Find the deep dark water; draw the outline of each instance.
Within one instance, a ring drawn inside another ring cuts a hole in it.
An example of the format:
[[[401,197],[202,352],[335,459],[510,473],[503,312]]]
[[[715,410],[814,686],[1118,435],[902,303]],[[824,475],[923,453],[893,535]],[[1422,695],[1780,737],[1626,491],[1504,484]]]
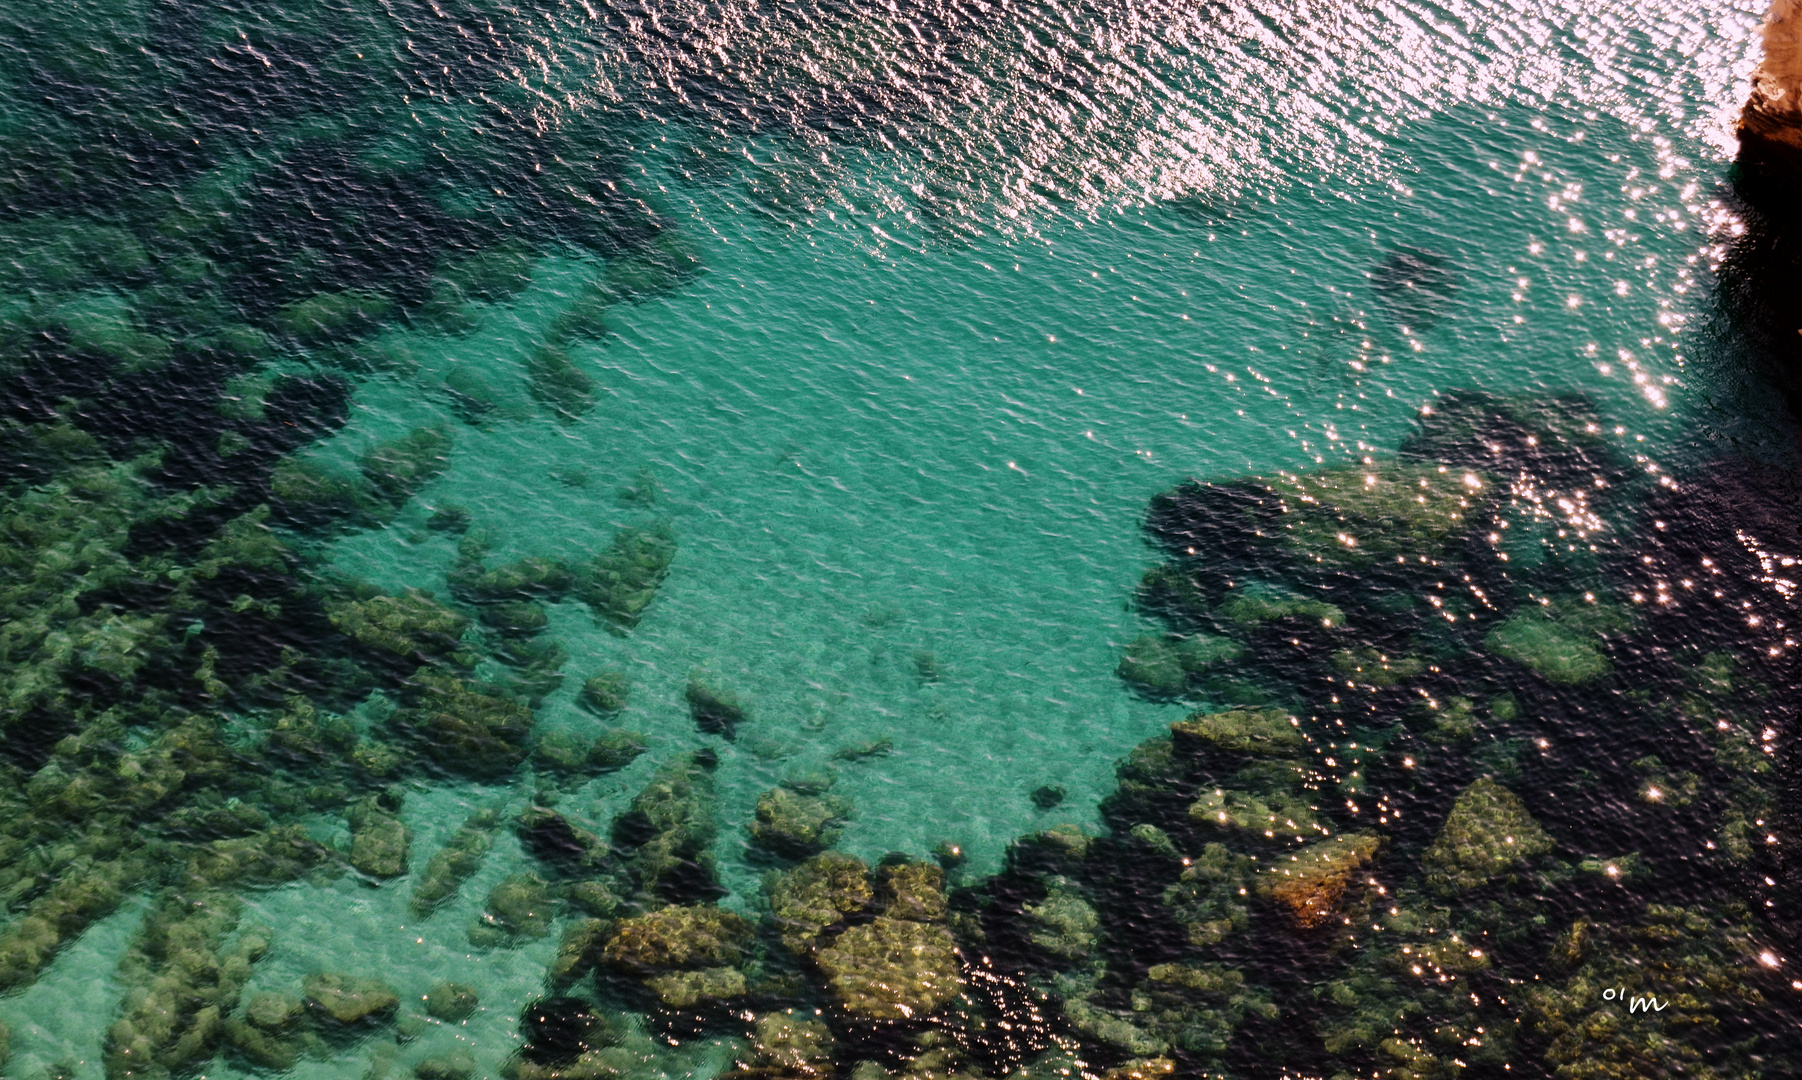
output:
[[[1095,820],[1025,831],[987,868],[953,845],[858,858],[847,841],[858,774],[897,750],[879,729],[821,749],[822,767],[740,779],[777,710],[698,658],[674,656],[677,722],[647,736],[643,654],[603,654],[571,629],[575,614],[622,647],[646,640],[691,542],[654,471],[606,462],[616,517],[586,548],[544,544],[523,555],[489,515],[433,493],[495,431],[578,434],[623,413],[595,356],[732,266],[707,262],[706,227],[662,186],[677,181],[786,228],[840,199],[820,154],[941,153],[1012,77],[1046,116],[1135,98],[1092,50],[1168,75],[1168,43],[1121,32],[1113,9],[534,7],[343,2],[259,10],[147,3],[9,11],[0,182],[0,806],[0,1057],[9,1076],[163,1077],[261,1073],[578,1080],[684,1072],[753,1077],[1775,1077],[1799,1072],[1795,623],[1798,471],[1786,451],[1690,436],[1653,461],[1623,403],[1583,381],[1522,391],[1457,368],[1395,438],[1310,464],[1131,481],[1152,561],[1128,600],[1146,632],[1123,644],[1110,692],[1159,717],[1103,793],[1049,776],[1026,797],[1042,816],[1100,804]],[[1750,210],[1713,302],[1712,365],[1744,368],[1748,399],[1783,384],[1786,221]],[[1426,241],[1386,246],[1353,276],[1381,314],[1386,350],[1469,316],[1485,266]],[[955,256],[992,225],[969,210],[1010,185],[964,160],[926,173],[908,203]],[[384,535],[454,547],[441,572],[395,588],[347,570],[339,542]],[[393,928],[378,939],[349,920],[323,965],[269,911],[353,909],[371,896]],[[397,384],[442,414],[369,441],[353,459],[322,452]],[[456,949],[492,982],[388,951],[455,921]],[[588,268],[549,318],[526,318],[534,288],[569,263]],[[519,337],[518,394],[466,357]],[[1033,189],[1039,207],[1079,201],[1062,149]],[[918,687],[956,678],[924,647],[906,658]],[[44,995],[93,992],[105,1019],[80,1029],[79,1008]],[[587,489],[591,464],[573,441],[561,489]],[[513,465],[497,454],[472,466],[503,492]],[[1062,23],[1057,49],[1013,35]],[[1262,211],[1243,206],[1207,218],[1244,225]],[[1635,1013],[1608,988],[1667,1006]]]

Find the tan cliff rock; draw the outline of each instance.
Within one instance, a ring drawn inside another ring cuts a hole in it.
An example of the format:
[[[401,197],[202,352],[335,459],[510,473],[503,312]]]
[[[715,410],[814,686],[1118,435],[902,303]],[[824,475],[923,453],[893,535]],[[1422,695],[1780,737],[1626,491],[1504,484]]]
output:
[[[1743,155],[1754,154],[1784,165],[1802,175],[1802,0],[1774,0],[1762,30],[1765,57],[1752,76],[1752,91],[1737,125]]]

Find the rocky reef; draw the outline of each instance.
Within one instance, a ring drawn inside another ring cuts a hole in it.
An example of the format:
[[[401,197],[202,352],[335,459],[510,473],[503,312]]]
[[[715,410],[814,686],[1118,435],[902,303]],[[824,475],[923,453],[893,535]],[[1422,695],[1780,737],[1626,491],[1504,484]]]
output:
[[[1171,721],[1119,763],[1098,827],[1054,826],[1014,841],[1000,874],[975,876],[956,845],[865,860],[838,849],[853,808],[818,778],[758,779],[727,821],[714,775],[740,732],[783,722],[716,673],[695,668],[682,695],[698,739],[670,747],[626,727],[633,656],[574,656],[552,631],[577,605],[622,640],[650,615],[683,550],[648,475],[622,478],[621,510],[560,551],[513,550],[482,512],[441,501],[460,453],[505,425],[589,423],[607,409],[592,350],[625,306],[677,290],[704,268],[619,148],[640,137],[606,106],[540,125],[541,90],[522,81],[540,10],[301,3],[292,26],[254,18],[225,38],[200,7],[111,5],[101,41],[45,4],[8,13],[41,58],[7,112],[0,232],[0,994],[24,993],[96,924],[133,906],[98,1061],[110,1080],[210,1075],[217,1065],[278,1074],[373,1043],[373,1080],[420,1031],[478,1020],[488,989],[357,968],[276,975],[251,894],[332,883],[466,932],[470,948],[545,957],[545,995],[521,1010],[518,1050],[494,1071],[513,1080],[604,1080],[652,1073],[653,1042],[731,1036],[738,1080],[1238,1077],[1773,1076],[1802,1057],[1793,1025],[1796,816],[1784,558],[1739,535],[1794,536],[1743,464],[1655,479],[1588,400],[1441,393],[1397,447],[1295,473],[1185,481],[1151,500],[1145,529],[1156,550],[1114,669],[1123,690],[1168,707]],[[1740,137],[1747,170],[1799,174],[1796,4],[1778,0]],[[515,364],[469,360],[420,373],[530,287],[553,255],[580,277]],[[321,546],[373,529],[407,531],[440,561],[409,589],[334,573]],[[374,380],[407,384],[449,412],[336,453],[323,447]],[[1457,283],[1430,252],[1395,251],[1378,267],[1378,301],[1424,323]],[[480,784],[460,826],[428,852],[425,792]],[[421,1080],[467,1080],[492,1066],[446,1046],[407,1059]],[[748,842],[762,894],[730,896],[718,867]],[[633,797],[609,823],[582,790],[603,775]],[[880,104],[884,83],[836,73],[833,92]],[[922,649],[912,672],[942,690],[955,673]],[[1048,782],[1031,799],[1047,815],[1079,802]],[[894,750],[878,738],[830,755],[850,763]]]

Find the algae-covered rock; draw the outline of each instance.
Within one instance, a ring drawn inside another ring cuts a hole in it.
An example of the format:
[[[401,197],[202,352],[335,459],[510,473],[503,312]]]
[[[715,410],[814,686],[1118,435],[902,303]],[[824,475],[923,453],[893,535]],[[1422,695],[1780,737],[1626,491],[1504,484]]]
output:
[[[821,1022],[798,1016],[791,1010],[767,1013],[757,1017],[748,1049],[748,1060],[740,1062],[740,1069],[767,1070],[775,1074],[794,1077],[823,1076],[831,1071],[834,1043],[829,1029]]]
[[[647,749],[649,739],[642,733],[622,728],[611,728],[596,736],[587,752],[587,767],[597,774],[622,769],[633,762]]]
[[[248,1022],[264,1030],[277,1031],[284,1030],[294,1025],[304,1017],[305,1003],[298,997],[276,992],[265,992],[251,996],[245,1007],[245,1017]]]
[[[624,971],[651,974],[684,969],[731,967],[741,962],[753,936],[753,926],[738,914],[709,905],[667,907],[617,923],[602,952],[606,963]]]
[[[456,364],[446,375],[442,385],[456,411],[465,422],[478,425],[500,413],[500,397],[489,383],[483,379],[475,368],[467,364]]]
[[[646,977],[643,983],[655,993],[664,1004],[676,1008],[691,1008],[707,1001],[724,1001],[744,996],[749,985],[743,972],[731,967],[716,967],[690,971],[668,972]]]
[[[1166,697],[1180,695],[1187,686],[1187,675],[1176,648],[1161,637],[1154,635],[1141,635],[1128,644],[1116,669],[1116,674],[1141,692],[1154,697]]]
[[[1379,687],[1392,687],[1422,674],[1427,668],[1426,662],[1418,657],[1406,655],[1393,655],[1367,648],[1336,650],[1331,657],[1332,666],[1345,679]]]
[[[580,876],[598,871],[608,848],[597,836],[575,826],[561,814],[542,806],[535,805],[522,812],[517,820],[517,833],[525,851],[559,874]]]
[[[216,1054],[225,1036],[224,1019],[234,1011],[253,965],[268,949],[266,932],[249,930],[228,948],[227,940],[238,925],[243,903],[227,893],[203,889],[189,892],[165,891],[157,897],[133,942],[120,962],[119,976],[129,989],[119,1019],[109,1028],[103,1049],[103,1060],[108,1080],[124,1080],[153,1070],[173,1075],[200,1065]]]
[[[1540,980],[1524,987],[1526,1025],[1544,1049],[1543,1066],[1554,1075],[1626,1078],[1645,1076],[1768,1076],[1770,1059],[1757,1056],[1758,1039],[1723,1043],[1719,1034],[1726,1026],[1771,1011],[1773,1004],[1743,972],[1748,957],[1758,955],[1757,932],[1742,905],[1728,904],[1721,910],[1649,904],[1640,918],[1617,925],[1597,924],[1582,964],[1566,981]]]
[[[1345,613],[1335,605],[1257,583],[1252,583],[1232,590],[1219,606],[1218,612],[1221,617],[1238,626],[1249,629],[1268,623],[1284,620],[1300,620],[1327,629],[1340,628],[1346,625]]]
[[[623,633],[635,626],[654,598],[658,587],[669,571],[677,550],[676,534],[670,524],[661,523],[655,526],[621,528],[614,536],[608,550],[596,556],[583,571],[577,593],[614,632]]]
[[[288,304],[277,312],[276,323],[284,331],[305,343],[316,344],[365,334],[390,313],[393,307],[392,301],[382,295],[364,290],[346,290],[338,292],[321,292],[308,299]]]
[[[351,830],[352,844],[350,856],[351,866],[373,877],[386,878],[398,877],[407,874],[411,832],[398,816],[384,807],[378,797],[370,796],[353,803],[345,814]]]
[[[549,625],[549,615],[544,606],[534,601],[501,601],[485,606],[478,610],[478,617],[482,623],[503,635],[512,636],[529,636],[543,631]]]
[[[1197,675],[1239,661],[1246,653],[1245,646],[1230,638],[1222,636],[1199,633],[1178,638],[1173,644],[1176,659],[1186,674]]]
[[[534,764],[541,772],[564,779],[582,779],[623,768],[637,758],[646,749],[646,738],[641,733],[615,728],[589,739],[567,732],[550,733],[540,738],[534,748],[533,755]]]
[[[840,1005],[854,1016],[876,1020],[900,1020],[922,1018],[961,993],[963,986],[955,942],[944,926],[879,915],[873,922],[848,928],[817,954],[817,964],[827,974],[831,990]]]
[[[335,524],[353,526],[376,523],[389,514],[365,482],[319,463],[290,457],[282,460],[272,472],[269,483],[272,503],[284,520],[298,527],[318,529]]]
[[[1564,685],[1578,685],[1601,679],[1613,669],[1611,663],[1598,647],[1594,638],[1540,610],[1531,610],[1513,616],[1491,631],[1483,641],[1487,650],[1531,669],[1552,682]]]
[[[1161,900],[1185,930],[1190,943],[1199,948],[1211,947],[1236,932],[1244,931],[1249,926],[1249,911],[1245,900],[1258,862],[1247,856],[1235,853],[1219,843],[1208,843],[1182,874],[1177,882],[1165,890]]]
[[[298,880],[317,870],[338,865],[338,854],[314,840],[299,825],[275,826],[252,836],[214,841],[195,850],[189,860],[185,873],[191,881],[213,885],[276,885]]]
[[[1263,994],[1245,985],[1243,972],[1218,965],[1163,963],[1148,968],[1145,981],[1135,988],[1132,996],[1136,1021],[1172,1045],[1190,1053],[1213,1057],[1224,1054],[1242,1020],[1249,1014],[1275,1020],[1279,1011]]]
[[[611,934],[612,924],[604,919],[592,918],[574,921],[565,927],[558,949],[547,970],[547,982],[554,987],[564,985],[590,972],[600,960],[603,948]]]
[[[628,811],[615,820],[613,835],[615,846],[624,855],[628,869],[645,892],[669,894],[672,899],[684,899],[682,894],[710,887],[713,873],[709,848],[717,834],[717,813],[712,772],[718,761],[709,750],[683,754],[660,769],[634,799]]]
[[[559,558],[534,556],[520,559],[498,567],[486,567],[479,560],[467,558],[459,561],[448,576],[453,593],[466,602],[491,605],[509,601],[522,601],[538,598],[555,601],[574,585],[576,578],[567,564]]]
[[[591,915],[606,918],[618,912],[622,906],[622,901],[606,882],[594,879],[570,882],[563,887],[563,897],[578,909]]]
[[[397,730],[447,772],[476,777],[493,777],[505,774],[525,760],[533,718],[530,708],[495,693],[485,684],[422,671],[410,683],[412,704],[396,713],[393,722]]]
[[[1373,463],[1283,476],[1262,484],[1282,502],[1286,543],[1302,563],[1352,569],[1404,559],[1410,562],[1443,557],[1488,504],[1496,488],[1490,477],[1474,470],[1452,469],[1430,462],[1378,461]]]
[[[1189,809],[1188,816],[1197,826],[1224,832],[1244,832],[1277,841],[1290,841],[1318,836],[1321,828],[1314,805],[1292,792],[1278,791],[1263,795],[1230,789],[1215,788],[1203,791]]]
[[[1197,713],[1170,726],[1178,752],[1224,753],[1238,755],[1286,755],[1306,748],[1307,740],[1287,713],[1276,709],[1241,709],[1211,714]]]
[[[1453,894],[1475,889],[1527,862],[1550,852],[1555,844],[1538,824],[1518,796],[1489,778],[1481,778],[1460,794],[1437,837],[1422,857],[1429,884],[1442,893]]]
[[[943,920],[947,910],[947,900],[944,889],[945,873],[941,867],[927,862],[887,862],[879,870],[878,897],[884,914],[895,918],[926,922]]]
[[[309,975],[303,981],[303,990],[308,1006],[336,1024],[350,1026],[389,1018],[398,1007],[399,999],[392,989],[379,980],[329,972]]]
[[[782,786],[762,793],[756,805],[756,819],[748,828],[753,842],[772,852],[789,857],[804,857],[831,846],[842,832],[843,824],[852,811],[849,800],[832,795],[814,796],[799,794]]]
[[[630,691],[630,678],[623,669],[608,669],[585,681],[578,699],[582,705],[603,716],[610,716],[623,710],[627,703]]]
[[[494,833],[500,822],[500,815],[491,809],[479,810],[464,822],[441,849],[432,856],[414,888],[409,905],[416,916],[424,917],[456,893],[462,882],[478,870],[492,845]]]
[[[350,637],[358,644],[403,659],[455,658],[463,648],[461,637],[471,624],[468,617],[440,605],[430,593],[411,589],[401,596],[373,595],[363,599],[350,599],[327,603],[326,610],[334,628]]]
[[[856,858],[828,850],[785,872],[769,874],[763,885],[770,902],[771,914],[785,946],[799,955],[808,955],[820,944],[829,929],[872,906],[876,896],[867,865]]]
[[[1297,924],[1305,928],[1323,925],[1336,915],[1340,901],[1352,884],[1357,874],[1375,855],[1382,845],[1381,838],[1371,832],[1337,836],[1312,844],[1266,868],[1258,879],[1260,891],[1277,901]]]
[[[1081,896],[1066,879],[1056,879],[1048,889],[1045,898],[1038,903],[1026,905],[1023,910],[1032,925],[1029,937],[1035,946],[1062,960],[1083,960],[1090,956],[1096,946],[1100,917],[1094,906]]]
[[[709,734],[718,734],[730,740],[736,737],[737,726],[748,719],[749,711],[738,695],[720,684],[717,676],[698,668],[690,671],[685,693],[691,714],[698,729]]]
[[[1096,1005],[1090,999],[1090,995],[1065,992],[1062,1012],[1071,1027],[1101,1043],[1115,1047],[1127,1053],[1142,1056],[1160,1054],[1170,1050],[1170,1042],[1127,1019],[1136,1014],[1113,1010]]]
[[[544,407],[562,419],[572,420],[590,411],[595,406],[597,385],[594,379],[579,367],[566,351],[555,345],[547,344],[536,348],[528,359],[527,366],[532,396]]]
[[[414,1063],[413,1073],[417,1080],[470,1080],[477,1070],[476,1058],[468,1053],[459,1051],[431,1056]]]
[[[426,1015],[449,1024],[460,1023],[475,1015],[476,1009],[482,1002],[474,987],[452,982],[433,983],[425,995],[425,1007]]]
[[[556,912],[556,898],[550,886],[536,874],[523,873],[510,876],[495,886],[486,897],[483,914],[469,931],[470,944],[479,947],[506,946],[525,938],[538,939],[548,935]]]
[[[363,455],[361,461],[362,473],[377,493],[389,503],[397,506],[407,501],[422,487],[447,469],[452,442],[448,433],[438,428],[422,427],[413,429],[406,436],[378,444]]]

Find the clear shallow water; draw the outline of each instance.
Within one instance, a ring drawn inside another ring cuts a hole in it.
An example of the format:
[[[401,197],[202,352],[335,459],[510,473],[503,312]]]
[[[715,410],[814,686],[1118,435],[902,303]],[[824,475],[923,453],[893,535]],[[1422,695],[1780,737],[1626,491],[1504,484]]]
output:
[[[82,184],[39,164],[11,189],[15,217],[56,209],[100,214],[150,238],[150,270],[124,284],[14,285],[44,304],[142,284],[170,255],[175,215],[212,209],[203,192],[244,164],[302,185],[239,189],[243,217],[212,226],[217,264],[251,268],[218,320],[280,327],[272,307],[339,284],[388,289],[414,317],[381,321],[363,341],[407,362],[353,380],[341,429],[294,452],[351,470],[368,447],[429,424],[452,434],[448,466],[381,528],[284,536],[318,566],[392,591],[445,588],[457,540],[426,528],[432,511],[459,504],[494,542],[490,565],[518,556],[587,557],[619,526],[664,517],[681,539],[668,579],[629,636],[610,634],[574,599],[549,609],[569,677],[537,710],[537,732],[594,730],[574,696],[587,675],[616,664],[634,679],[622,724],[648,735],[649,752],[557,802],[573,822],[603,834],[661,763],[703,743],[718,750],[721,903],[752,915],[765,869],[743,833],[761,791],[848,748],[887,738],[893,752],[837,767],[855,810],[838,847],[867,860],[959,843],[970,856],[953,880],[976,884],[1021,834],[1068,822],[1098,833],[1119,758],[1175,720],[1230,701],[1136,697],[1114,673],[1123,645],[1162,626],[1133,607],[1134,585],[1159,556],[1140,535],[1148,498],[1179,480],[1304,471],[1394,451],[1438,394],[1587,395],[1624,455],[1651,474],[1697,467],[1731,438],[1757,457],[1787,463],[1787,421],[1770,416],[1712,305],[1712,273],[1732,235],[1718,120],[1738,102],[1753,14],[1637,7],[1574,12],[1394,7],[1365,10],[941,9],[896,16],[855,10],[460,13],[462,37],[428,35],[424,12],[338,14],[217,12],[200,41],[244,68],[182,69],[169,15],[123,8],[65,26],[65,40],[151,41],[167,64],[125,71],[171,93],[206,146],[201,163],[162,148]],[[403,1065],[462,1041],[488,1076],[514,1051],[517,1010],[540,994],[556,939],[473,952],[464,933],[491,887],[532,862],[508,831],[455,901],[423,921],[406,911],[410,883],[300,882],[249,896],[250,913],[275,930],[248,988],[283,990],[328,967],[379,975],[408,1000],[446,977],[479,987],[485,1009],[399,1049]],[[122,988],[115,970],[144,910],[127,905],[66,946],[33,985],[0,1002],[20,1076],[67,1060],[92,1077]],[[438,206],[528,232],[530,284],[507,300],[467,304],[462,336],[422,317],[415,263],[430,271],[436,234],[384,187],[442,156]],[[604,313],[605,333],[566,348],[598,384],[594,408],[567,422],[543,414],[525,382],[530,356],[591,281],[630,256],[648,217],[677,238],[700,272]],[[150,122],[119,102],[142,88],[27,44],[6,121],[20,144],[58,137],[53,120],[124,130]],[[417,868],[483,799],[524,807],[531,780],[487,786],[414,779],[403,804]],[[386,192],[319,232],[275,230],[279,259],[245,254],[262,221],[334,214],[330,168],[291,149],[350,146],[349,189]],[[628,1038],[646,1073],[713,1075],[737,1052],[724,1024],[679,1046]],[[682,695],[697,666],[743,697],[752,713],[731,743],[699,734]],[[261,370],[332,375],[339,357],[286,339]],[[443,387],[452,371],[478,374],[499,403],[476,425]],[[364,1075],[380,1037],[296,1066],[306,1076]],[[601,160],[577,199],[551,204],[576,151]],[[1375,287],[1427,264],[1425,299],[1397,301]],[[653,510],[616,497],[647,468],[661,490]],[[315,837],[348,844],[336,812],[304,818]],[[552,187],[532,187],[544,164],[529,132],[555,140]],[[397,71],[342,79],[359,48]],[[1067,789],[1062,805],[1039,810],[1031,794],[1046,783]],[[14,418],[43,420],[44,390],[29,391]],[[251,728],[267,701],[228,705]],[[208,1076],[243,1070],[230,1056],[200,1066]]]

